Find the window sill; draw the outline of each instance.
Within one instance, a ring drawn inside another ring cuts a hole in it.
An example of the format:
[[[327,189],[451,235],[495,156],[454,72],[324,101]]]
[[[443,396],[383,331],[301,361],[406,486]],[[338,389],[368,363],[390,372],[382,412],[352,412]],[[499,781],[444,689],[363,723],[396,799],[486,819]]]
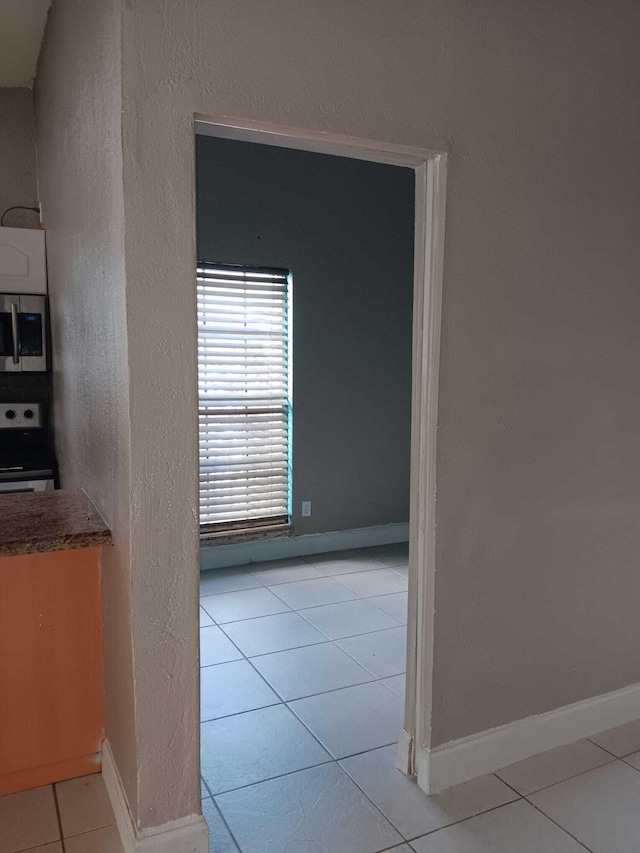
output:
[[[266,526],[258,528],[249,528],[216,532],[206,532],[200,534],[200,546],[204,548],[226,545],[259,540],[278,538],[287,538],[293,536],[293,528],[291,524],[276,524],[278,525]]]

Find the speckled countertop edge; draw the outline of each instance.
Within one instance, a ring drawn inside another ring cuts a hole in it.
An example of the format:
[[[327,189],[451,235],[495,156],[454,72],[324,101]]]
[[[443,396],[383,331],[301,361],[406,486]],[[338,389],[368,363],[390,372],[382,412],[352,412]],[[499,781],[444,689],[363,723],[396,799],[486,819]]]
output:
[[[9,494],[0,494],[0,557],[104,546],[113,542],[111,532],[97,510],[83,490],[59,491]]]

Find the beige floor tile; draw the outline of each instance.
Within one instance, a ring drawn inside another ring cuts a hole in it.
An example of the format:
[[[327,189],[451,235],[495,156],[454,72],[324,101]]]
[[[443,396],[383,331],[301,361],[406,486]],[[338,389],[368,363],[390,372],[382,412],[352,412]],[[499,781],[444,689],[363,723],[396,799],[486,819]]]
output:
[[[329,576],[313,579],[282,584],[272,587],[275,594],[294,610],[332,604],[344,601],[353,600],[357,598],[356,594]]]
[[[365,634],[336,641],[336,645],[372,673],[378,678],[384,678],[405,673],[406,668],[407,646],[407,629],[403,625],[395,628]]]
[[[329,576],[336,576],[349,573],[377,569],[381,564],[375,560],[365,555],[361,551],[353,550],[330,552],[314,555],[309,555],[305,557],[306,561],[320,569],[323,573]]]
[[[408,542],[376,546],[362,549],[362,555],[370,558],[387,567],[391,567],[399,565],[407,565],[409,556],[409,547]]]
[[[209,853],[238,853],[238,848],[234,841],[217,808],[211,799],[205,799],[202,803],[202,807],[203,815],[209,827]]]
[[[440,830],[411,842],[411,847],[418,853],[585,853],[585,848],[528,803],[521,800]]]
[[[244,654],[249,657],[320,643],[327,642],[327,638],[298,614],[294,612],[283,613],[225,624],[224,631]]]
[[[117,828],[113,825],[105,828],[98,829],[88,833],[75,836],[64,841],[66,853],[124,853]]]
[[[229,662],[242,659],[243,655],[240,652],[219,627],[213,625],[200,628],[200,666],[203,667]]]
[[[603,732],[590,738],[590,740],[609,752],[618,757],[622,757],[640,750],[640,719],[632,722]]]
[[[497,771],[496,775],[521,794],[525,795],[565,780],[614,760],[609,753],[587,740],[581,740],[574,743],[556,748],[537,755]]]
[[[371,604],[377,607],[393,617],[403,624],[407,624],[408,595],[406,592],[380,596],[367,599]]]
[[[16,853],[58,840],[60,836],[52,785],[0,797],[0,853]]]
[[[627,763],[639,770],[640,770],[640,752],[637,752],[630,755],[625,756],[623,760]]]
[[[214,795],[330,761],[331,757],[293,713],[284,704],[204,723],[201,727],[201,763],[202,775],[208,787]]]
[[[265,588],[261,586],[254,589],[244,589],[237,591],[204,596],[200,600],[201,605],[213,620],[219,624],[268,615],[289,611],[290,609],[282,600]]]
[[[231,592],[246,589],[257,588],[261,585],[259,580],[249,571],[247,567],[237,567],[229,569],[218,569],[202,572],[200,576],[200,596]]]
[[[56,790],[63,834],[65,838],[80,834],[111,825],[115,822],[113,812],[101,773],[69,780],[56,785]]]
[[[323,573],[303,560],[295,559],[270,561],[256,564],[252,564],[252,572],[258,581],[265,586],[323,577]]]
[[[543,812],[591,850],[600,853],[637,853],[640,848],[640,774],[632,767],[621,761],[615,761],[531,795],[527,798]]]
[[[252,663],[261,674],[285,701],[301,698],[375,680],[374,676],[332,643],[325,643],[252,658]]]
[[[62,841],[56,841],[45,845],[34,848],[29,849],[26,853],[63,853]]]
[[[389,689],[402,700],[405,701],[406,683],[406,678],[405,673],[387,678],[381,680],[381,683]]]
[[[376,681],[306,698],[290,703],[289,707],[332,755],[336,759],[395,743],[403,724],[404,704],[400,699]]]
[[[400,626],[400,622],[365,600],[357,599],[355,600],[301,610],[300,615],[313,625],[330,639],[335,640]]]
[[[406,592],[408,582],[406,578],[391,569],[382,568],[372,571],[366,571],[348,574],[339,578],[340,583],[361,597],[365,598]]]
[[[199,610],[200,620],[200,628],[213,625],[215,624],[207,612],[200,606]]]
[[[489,775],[476,779],[435,795],[427,796],[418,786],[415,779],[406,776],[396,768],[397,747],[393,745],[349,758],[340,762],[342,766],[360,788],[404,837],[410,839],[497,807],[518,799],[518,795],[496,777]]]
[[[201,669],[200,716],[203,722],[278,704],[280,699],[264,680],[246,660],[240,660]]]
[[[243,853],[358,853],[374,853],[403,844],[403,839],[338,765],[333,763],[291,774],[216,797],[217,805]]]

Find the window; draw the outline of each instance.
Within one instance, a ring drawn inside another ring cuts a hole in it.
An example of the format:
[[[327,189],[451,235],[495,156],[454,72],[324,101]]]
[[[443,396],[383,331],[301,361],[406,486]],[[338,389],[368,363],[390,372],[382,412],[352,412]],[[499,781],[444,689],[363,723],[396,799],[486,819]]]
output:
[[[291,276],[288,270],[210,264],[199,262],[197,273],[199,412],[200,532],[212,534],[236,529],[279,527],[290,523],[291,418],[290,325]]]

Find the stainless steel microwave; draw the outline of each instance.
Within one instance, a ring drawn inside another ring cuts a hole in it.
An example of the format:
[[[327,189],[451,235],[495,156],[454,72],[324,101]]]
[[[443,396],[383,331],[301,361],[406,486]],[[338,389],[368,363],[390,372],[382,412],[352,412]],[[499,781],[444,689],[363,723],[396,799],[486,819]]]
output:
[[[0,372],[45,372],[47,367],[46,297],[39,295],[11,294],[0,294]]]

